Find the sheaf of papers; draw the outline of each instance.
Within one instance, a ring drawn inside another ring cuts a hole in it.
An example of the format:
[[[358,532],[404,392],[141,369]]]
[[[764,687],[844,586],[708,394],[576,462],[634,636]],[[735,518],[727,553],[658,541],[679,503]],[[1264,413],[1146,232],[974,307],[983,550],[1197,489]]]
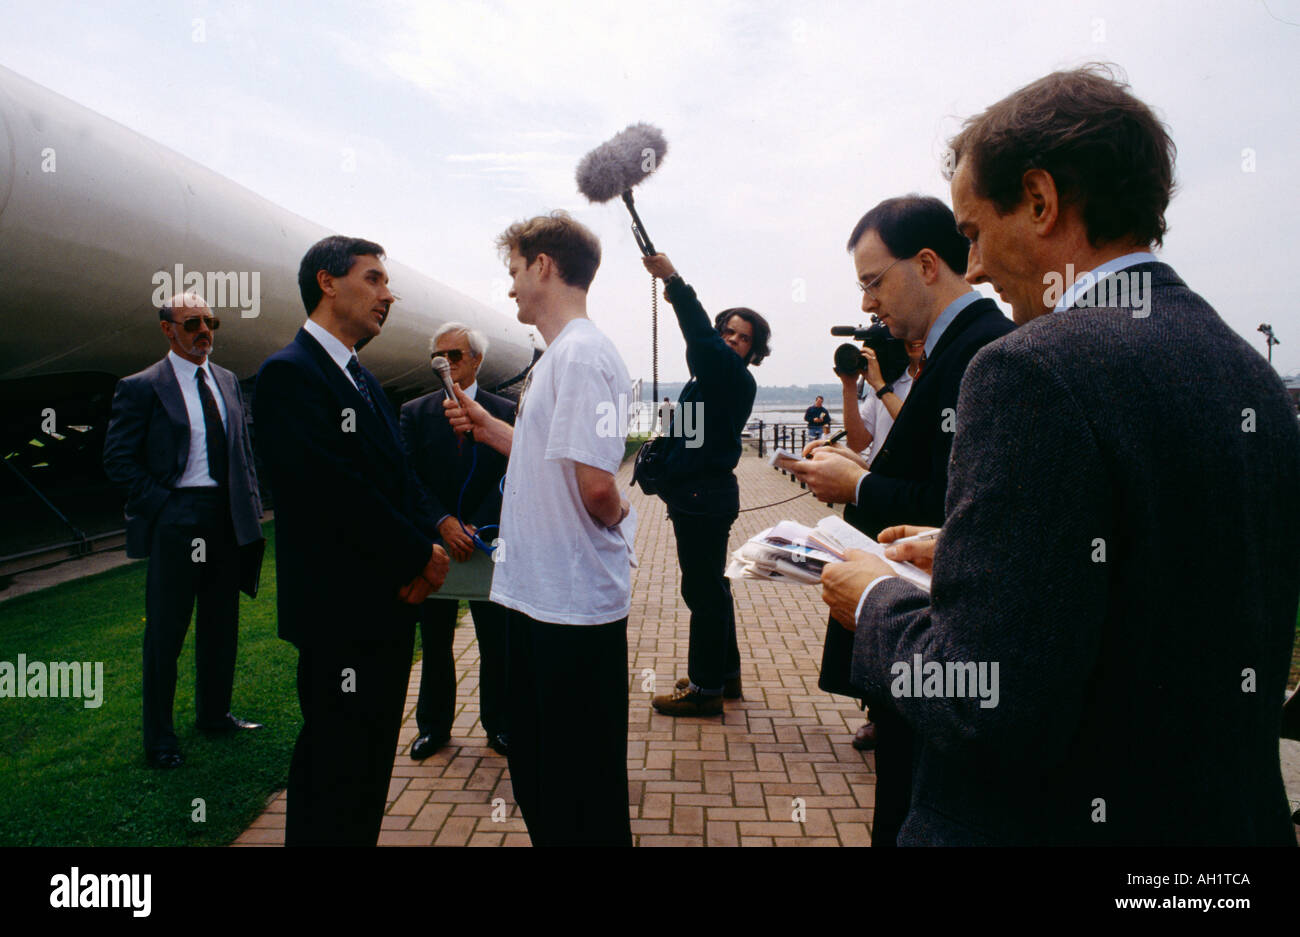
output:
[[[783,521],[751,538],[733,553],[725,574],[730,579],[760,579],[810,584],[819,583],[823,568],[829,563],[842,562],[847,550],[858,549],[881,558],[896,574],[929,592],[931,576],[912,564],[892,561],[884,557],[884,547],[834,514],[823,518],[813,528],[791,521]]]

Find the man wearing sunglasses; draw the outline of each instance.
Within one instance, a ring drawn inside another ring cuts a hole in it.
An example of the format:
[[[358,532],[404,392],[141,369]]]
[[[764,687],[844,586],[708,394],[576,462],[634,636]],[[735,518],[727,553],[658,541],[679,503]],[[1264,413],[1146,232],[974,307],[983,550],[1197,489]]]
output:
[[[478,548],[474,537],[490,544],[496,535],[485,529],[499,524],[501,504],[500,482],[507,469],[507,456],[470,438],[461,441],[450,426],[443,403],[451,389],[446,388],[405,403],[399,416],[402,440],[426,495],[430,515],[424,526],[437,529],[453,561],[466,562]],[[448,742],[455,713],[456,677],[452,647],[459,606],[457,599],[431,597],[421,605],[420,618],[423,664],[416,715],[419,734],[410,751],[412,759],[424,760]],[[490,747],[500,755],[507,753],[506,701],[507,611],[493,602],[471,600],[470,610],[479,647],[479,681],[480,721]],[[446,358],[452,381],[496,418],[514,425],[515,406],[511,401],[479,388],[476,378],[487,352],[487,339],[482,333],[459,322],[449,322],[437,331],[431,343],[431,359]]]
[[[154,768],[176,768],[184,762],[172,721],[178,660],[196,603],[196,715],[199,728],[210,731],[249,730],[263,727],[230,714],[237,641],[240,547],[260,541],[262,508],[242,396],[235,374],[208,361],[219,321],[196,293],[174,295],[159,309],[160,327],[170,346],[168,354],[153,366],[118,382],[105,441],[104,466],[109,478],[126,488],[127,554],[131,557],[148,557],[143,686],[143,729],[146,760]]]

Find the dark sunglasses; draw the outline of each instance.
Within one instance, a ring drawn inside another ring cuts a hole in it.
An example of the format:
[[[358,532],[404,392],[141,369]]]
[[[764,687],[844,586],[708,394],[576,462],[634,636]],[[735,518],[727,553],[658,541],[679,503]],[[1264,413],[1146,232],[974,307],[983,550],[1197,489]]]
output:
[[[431,359],[436,359],[440,357],[446,357],[450,363],[456,364],[460,362],[464,356],[464,352],[458,348],[445,351],[434,351],[431,355]]]
[[[217,317],[211,316],[196,316],[180,321],[169,319],[172,324],[182,327],[187,332],[193,333],[199,330],[201,323],[206,324],[209,329],[214,332],[220,327],[220,321]]]

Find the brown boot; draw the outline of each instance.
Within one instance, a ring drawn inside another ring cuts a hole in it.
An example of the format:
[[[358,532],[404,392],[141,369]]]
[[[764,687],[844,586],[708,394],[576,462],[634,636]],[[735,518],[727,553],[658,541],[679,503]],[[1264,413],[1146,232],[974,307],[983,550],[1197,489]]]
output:
[[[690,690],[689,683],[687,687],[676,687],[671,695],[655,696],[652,701],[653,708],[662,714],[674,716],[714,716],[723,714],[723,698],[721,694],[707,695]]]
[[[737,675],[736,677],[725,680],[722,695],[726,699],[739,699],[743,698],[741,678]],[[675,688],[679,690],[688,688],[690,683],[689,677],[683,677],[676,681]]]

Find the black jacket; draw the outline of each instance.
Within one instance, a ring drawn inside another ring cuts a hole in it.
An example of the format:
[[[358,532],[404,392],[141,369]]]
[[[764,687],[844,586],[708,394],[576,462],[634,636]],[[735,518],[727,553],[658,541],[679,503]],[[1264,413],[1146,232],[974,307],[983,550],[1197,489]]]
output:
[[[955,429],[958,394],[967,366],[980,348],[1012,331],[1014,326],[991,299],[979,299],[967,306],[948,324],[909,393],[881,449],[871,464],[869,475],[860,486],[858,504],[846,507],[845,520],[875,539],[883,528],[900,524],[942,526],[948,478],[948,464]]]
[[[746,362],[725,343],[696,297],[694,289],[676,276],[665,284],[665,295],[674,308],[686,345],[686,359],[693,379],[683,388],[673,412],[673,433],[680,434],[687,428],[694,430],[696,445],[684,437],[674,441],[666,461],[666,481],[661,487],[665,501],[676,507],[682,494],[692,489],[736,487],[733,473],[742,453],[741,436],[753,406],[757,386]]]
[[[435,538],[421,529],[421,490],[401,443],[397,421],[379,383],[363,368],[362,373],[379,413],[374,413],[324,349],[307,331],[300,330],[292,343],[268,358],[259,369],[253,410],[258,442],[274,499],[279,636],[299,647],[394,637],[394,625],[413,621],[417,608],[399,601],[398,590],[420,573],[429,560]]]
[[[499,523],[502,498],[499,485],[506,470],[508,458],[490,447],[477,442],[460,447],[445,415],[443,404],[447,392],[440,390],[412,400],[403,405],[400,415],[400,425],[402,440],[426,495],[422,525],[427,529],[435,529],[439,519],[446,515],[457,516],[458,501],[462,521],[480,528]],[[515,405],[508,399],[489,393],[480,387],[475,398],[491,415],[514,425]]]
[[[164,358],[147,369],[118,381],[112,405],[112,415],[105,438],[103,464],[108,477],[126,488],[127,555],[134,558],[149,556],[155,519],[185,469],[189,455],[190,428],[183,396],[170,362]],[[234,373],[208,360],[208,366],[226,407],[227,417],[229,506],[237,542],[242,545],[261,539],[262,508],[241,390]]]

